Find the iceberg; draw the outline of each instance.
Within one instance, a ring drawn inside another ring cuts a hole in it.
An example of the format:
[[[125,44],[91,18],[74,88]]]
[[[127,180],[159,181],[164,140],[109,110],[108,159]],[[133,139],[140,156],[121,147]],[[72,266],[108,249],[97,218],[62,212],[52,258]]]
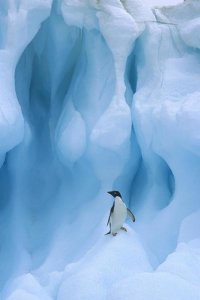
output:
[[[0,213],[0,300],[106,300],[153,299],[200,300],[200,234],[199,225],[200,204],[199,200],[200,154],[200,69],[199,54],[200,2],[196,0],[187,0],[176,5],[164,6],[164,2],[132,0],[9,0],[0,2]],[[112,189],[120,190],[126,205],[133,211],[136,218],[136,223],[126,222],[127,232],[120,232],[116,237],[105,236],[107,220],[112,202],[106,192]]]

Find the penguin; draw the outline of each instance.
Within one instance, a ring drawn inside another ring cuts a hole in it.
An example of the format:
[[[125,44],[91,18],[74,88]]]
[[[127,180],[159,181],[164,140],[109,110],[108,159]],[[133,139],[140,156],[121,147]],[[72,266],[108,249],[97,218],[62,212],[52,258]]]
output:
[[[111,235],[116,236],[120,229],[121,229],[127,232],[127,230],[124,226],[123,228],[123,224],[127,216],[128,216],[133,220],[131,221],[135,222],[135,217],[132,212],[128,209],[122,199],[122,197],[119,191],[109,191],[111,192],[107,192],[114,197],[114,202],[110,210],[110,213],[107,224],[108,227],[108,223],[110,227],[110,231],[104,235],[113,234]]]

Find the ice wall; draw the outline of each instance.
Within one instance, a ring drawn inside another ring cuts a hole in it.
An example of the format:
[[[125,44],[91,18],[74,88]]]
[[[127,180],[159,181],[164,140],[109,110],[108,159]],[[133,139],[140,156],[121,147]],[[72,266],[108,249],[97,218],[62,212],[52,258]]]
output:
[[[30,0],[0,1],[0,105],[1,109],[0,138],[1,167],[0,172],[0,298],[11,300],[77,300],[132,299],[134,293],[138,299],[145,300],[150,294],[154,300],[173,299],[176,290],[176,300],[200,299],[199,280],[200,276],[199,218],[200,205],[198,200],[199,190],[198,180],[200,173],[198,124],[199,120],[199,91],[200,87],[199,48],[200,1],[189,0],[178,6],[152,10],[141,1],[97,0]],[[128,225],[128,233],[121,233],[115,238],[104,236],[109,210],[113,202],[105,193],[112,188],[120,189],[126,203],[135,212],[137,223]]]

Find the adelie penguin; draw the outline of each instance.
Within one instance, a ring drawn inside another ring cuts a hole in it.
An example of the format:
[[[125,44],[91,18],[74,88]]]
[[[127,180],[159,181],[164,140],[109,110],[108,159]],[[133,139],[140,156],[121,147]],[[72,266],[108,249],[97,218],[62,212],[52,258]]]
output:
[[[112,208],[111,206],[110,214],[108,219],[107,226],[109,223],[110,229],[110,231],[105,235],[109,234],[113,234],[111,235],[116,236],[120,229],[127,231],[127,230],[124,226],[123,228],[123,224],[127,216],[128,216],[133,220],[131,221],[135,222],[135,218],[133,214],[126,206],[122,199],[122,197],[119,191],[109,191],[111,192],[107,192],[114,197],[114,202]]]

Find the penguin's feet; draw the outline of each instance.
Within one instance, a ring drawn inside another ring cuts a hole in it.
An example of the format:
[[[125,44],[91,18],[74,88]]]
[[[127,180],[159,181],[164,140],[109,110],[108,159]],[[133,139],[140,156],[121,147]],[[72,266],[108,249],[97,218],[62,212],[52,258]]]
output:
[[[114,236],[115,236],[118,234],[116,233],[111,234]]]
[[[121,229],[126,232],[127,232],[127,229],[125,227],[121,227]]]
[[[106,235],[107,235],[111,233],[111,231],[110,231],[105,234]]]

